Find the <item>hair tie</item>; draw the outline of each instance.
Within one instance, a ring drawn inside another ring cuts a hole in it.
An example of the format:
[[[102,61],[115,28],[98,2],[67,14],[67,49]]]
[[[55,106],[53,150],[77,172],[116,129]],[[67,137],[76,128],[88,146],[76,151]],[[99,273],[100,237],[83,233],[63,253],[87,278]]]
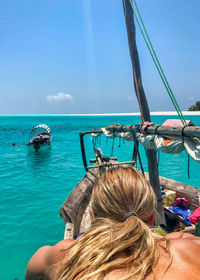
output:
[[[136,216],[137,218],[137,214],[133,211],[126,213],[124,217],[124,220],[123,221],[127,220],[127,218],[129,218],[131,216]]]

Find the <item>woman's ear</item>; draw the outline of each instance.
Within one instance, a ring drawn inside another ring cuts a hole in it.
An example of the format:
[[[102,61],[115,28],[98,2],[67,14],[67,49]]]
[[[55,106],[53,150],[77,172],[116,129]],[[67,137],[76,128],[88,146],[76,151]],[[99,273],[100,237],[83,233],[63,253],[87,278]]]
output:
[[[94,217],[92,208],[90,206],[89,211],[89,212],[91,220],[94,218],[92,217]]]
[[[148,219],[147,224],[151,227],[154,225],[156,212],[154,211],[153,215]]]

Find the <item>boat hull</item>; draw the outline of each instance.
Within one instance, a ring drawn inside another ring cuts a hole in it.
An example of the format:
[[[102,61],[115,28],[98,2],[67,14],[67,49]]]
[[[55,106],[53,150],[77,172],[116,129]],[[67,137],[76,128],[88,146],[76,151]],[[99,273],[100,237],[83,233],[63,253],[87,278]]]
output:
[[[27,144],[27,146],[36,151],[49,149],[52,138],[52,135],[50,133],[44,132],[42,133],[40,133],[34,136]]]
[[[50,144],[38,144],[40,145],[34,144],[27,144],[28,150],[37,151],[35,152],[41,151],[45,151],[49,149],[50,149]]]

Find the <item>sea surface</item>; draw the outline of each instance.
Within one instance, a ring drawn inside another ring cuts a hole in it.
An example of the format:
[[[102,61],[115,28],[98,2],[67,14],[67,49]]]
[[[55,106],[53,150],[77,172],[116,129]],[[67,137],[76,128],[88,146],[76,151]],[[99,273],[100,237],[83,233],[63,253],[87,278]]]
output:
[[[119,123],[123,125],[139,124],[140,120],[140,116],[66,116],[68,115],[58,116],[39,115],[37,116],[0,116],[0,230],[0,280],[5,280],[24,279],[24,273],[27,262],[36,250],[43,245],[53,245],[63,238],[65,226],[59,215],[59,209],[71,191],[85,174],[80,150],[79,135],[79,131],[87,131],[93,128],[100,128],[111,124],[115,124]],[[185,151],[177,155],[169,155],[162,153],[158,153],[160,175],[172,179],[195,186],[200,188],[200,164],[196,162],[191,158],[189,163],[190,171],[190,180],[188,177],[188,157]],[[39,123],[46,123],[51,129],[53,137],[50,149],[43,151],[35,152],[27,148],[26,144],[29,139],[29,133],[32,128]],[[109,139],[108,142],[103,135],[97,144],[103,151],[106,156],[117,156],[119,161],[126,161],[131,160],[133,146],[133,142],[124,142],[116,139],[113,146],[113,141]],[[89,136],[85,136],[86,155],[88,159],[94,158],[92,143]],[[162,124],[167,118],[176,118],[173,116],[163,116],[153,116],[152,121],[158,124]],[[147,172],[147,163],[144,150],[141,146],[140,150],[144,168]],[[196,125],[200,126],[200,116],[187,116],[187,118],[193,121]],[[15,143],[16,146],[11,145]]]

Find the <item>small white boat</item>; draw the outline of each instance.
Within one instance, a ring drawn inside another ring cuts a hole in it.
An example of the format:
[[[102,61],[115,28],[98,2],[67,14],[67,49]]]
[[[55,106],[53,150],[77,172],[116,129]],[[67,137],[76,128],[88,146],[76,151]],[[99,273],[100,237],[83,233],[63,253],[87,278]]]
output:
[[[50,128],[45,124],[39,124],[32,129],[30,133],[30,139],[28,143],[26,144],[30,147],[34,147],[32,148],[36,150],[34,151],[37,151],[42,148],[42,149],[45,147],[50,147],[51,139],[52,141],[52,136],[50,132],[51,132]]]

